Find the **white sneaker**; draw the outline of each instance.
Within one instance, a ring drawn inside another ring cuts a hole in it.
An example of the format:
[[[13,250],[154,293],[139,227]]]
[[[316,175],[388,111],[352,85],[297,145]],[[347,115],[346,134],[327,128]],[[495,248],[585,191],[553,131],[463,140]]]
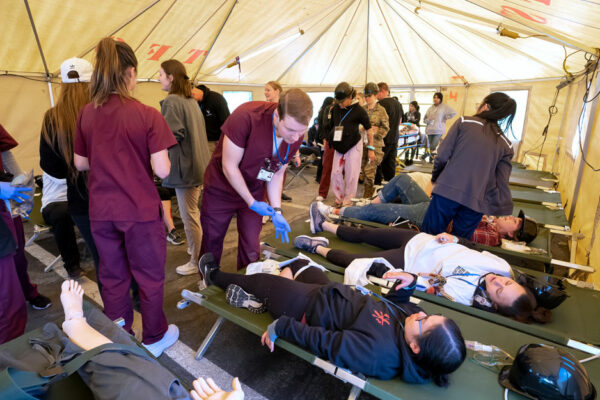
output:
[[[315,201],[319,202],[323,202],[324,200],[324,198],[323,197],[319,195],[319,197],[318,195],[315,199]]]
[[[157,342],[148,345],[143,343],[143,345],[153,356],[157,358],[167,349],[177,342],[179,335],[179,330],[177,326],[173,324],[170,324],[167,330],[162,338]]]
[[[319,201],[318,203],[317,201],[317,206],[319,211],[323,216],[328,217],[331,213],[332,215],[333,207],[325,205],[324,203]]]
[[[187,262],[187,263],[180,266],[176,267],[176,272],[180,275],[191,275],[196,274],[198,273],[198,269],[196,265],[195,264],[191,262]]]

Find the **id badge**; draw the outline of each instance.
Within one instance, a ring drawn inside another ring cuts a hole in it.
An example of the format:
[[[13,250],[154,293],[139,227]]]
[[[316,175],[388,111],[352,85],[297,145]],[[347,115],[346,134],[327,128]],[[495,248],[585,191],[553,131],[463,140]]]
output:
[[[257,179],[267,182],[269,182],[271,181],[274,174],[275,173],[264,168],[261,168],[258,174]]]
[[[334,128],[334,132],[333,141],[340,141],[342,140],[343,126],[337,126]]]

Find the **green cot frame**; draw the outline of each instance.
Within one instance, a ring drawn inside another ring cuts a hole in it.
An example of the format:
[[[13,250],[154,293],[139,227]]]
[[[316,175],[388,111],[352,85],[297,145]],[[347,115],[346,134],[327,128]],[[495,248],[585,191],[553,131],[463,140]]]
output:
[[[553,321],[547,324],[525,324],[500,315],[480,310],[459,304],[437,296],[429,295],[423,292],[415,292],[414,296],[450,308],[505,326],[552,341],[559,344],[576,348],[586,348],[586,344],[600,345],[600,329],[598,325],[600,320],[600,291],[578,286],[576,281],[566,280],[565,285],[569,298],[553,311]],[[369,253],[381,250],[366,244],[345,242],[330,233],[323,232],[318,235],[326,236],[330,242],[330,248],[345,250],[351,253]],[[330,271],[343,275],[346,269],[332,264],[326,259],[317,254],[305,254]],[[278,244],[274,251],[278,254],[288,258],[295,257],[299,251],[291,243],[286,244]],[[296,221],[291,226],[293,235],[311,235],[309,227],[304,221]],[[549,276],[545,273],[528,269],[526,272],[541,277]],[[278,243],[274,236],[266,237],[266,243]],[[380,284],[386,284],[390,283],[376,278],[372,280]],[[590,347],[592,352],[600,350]]]
[[[448,388],[440,388],[431,383],[423,385],[408,384],[397,378],[385,381],[365,377],[337,366],[292,343],[279,339],[276,345],[343,381],[352,384],[348,399],[356,399],[362,390],[380,399],[390,400],[407,399],[438,399],[461,400],[466,398],[493,399],[500,399],[504,390],[497,382],[497,374],[468,360],[450,377],[451,383]],[[194,303],[216,313],[219,317],[198,349],[196,359],[202,358],[225,320],[229,321],[255,334],[260,337],[272,320],[269,314],[254,314],[245,309],[234,308],[226,303],[224,293],[220,288],[212,286],[198,292],[183,290],[181,294],[183,298],[178,305],[181,310]],[[459,325],[465,339],[487,344],[493,344],[514,355],[523,344],[547,342],[529,334],[515,330],[434,303],[411,298],[413,302],[417,303],[429,314],[443,313],[447,317],[454,319]],[[595,360],[585,366],[592,381],[600,380],[600,361]],[[329,272],[331,281],[342,282],[342,275]],[[587,356],[584,352],[569,349],[579,360]],[[380,288],[369,284],[369,290],[382,293]],[[510,398],[523,398],[513,392]],[[467,358],[472,355],[469,351]]]

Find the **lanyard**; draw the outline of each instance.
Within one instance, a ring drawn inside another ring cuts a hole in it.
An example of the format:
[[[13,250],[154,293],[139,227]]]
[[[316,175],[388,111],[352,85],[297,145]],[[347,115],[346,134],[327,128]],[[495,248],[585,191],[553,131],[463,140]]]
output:
[[[343,121],[352,110],[352,108],[350,108],[342,118],[339,123],[339,125],[341,125]]]
[[[290,146],[289,142],[287,147],[286,154],[284,160],[282,160],[279,154],[279,150],[277,147],[276,133],[274,123],[273,126],[273,145],[274,151],[277,155],[280,161],[282,166],[286,164],[288,158]],[[273,114],[273,120],[274,118],[274,112]]]
[[[462,273],[458,274],[455,274],[449,275],[445,278],[458,277],[456,279],[460,280],[470,285],[477,287],[477,285],[464,279],[460,278],[460,276],[478,276],[478,274],[472,273]]]

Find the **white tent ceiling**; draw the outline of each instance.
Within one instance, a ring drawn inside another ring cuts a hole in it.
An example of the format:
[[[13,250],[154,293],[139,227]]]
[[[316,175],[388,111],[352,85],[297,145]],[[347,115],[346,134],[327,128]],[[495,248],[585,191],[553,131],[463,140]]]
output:
[[[95,43],[104,36],[111,36],[127,42],[133,47],[139,60],[138,78],[156,78],[161,61],[174,57],[184,62],[190,76],[202,81],[259,84],[276,79],[287,85],[308,86],[332,86],[343,79],[357,85],[370,81],[384,81],[398,86],[455,84],[551,78],[564,76],[563,61],[566,55],[582,49],[567,59],[566,68],[574,73],[584,68],[586,51],[596,53],[600,43],[600,2],[593,0],[360,0],[313,0],[295,1],[273,0],[76,0],[0,0],[3,17],[4,40],[0,48],[0,71],[14,74],[56,74],[63,60],[76,55],[93,60]],[[499,24],[528,38],[514,39],[497,35],[496,30]],[[236,58],[240,57],[240,65],[229,66]],[[39,38],[38,48],[33,25]]]

